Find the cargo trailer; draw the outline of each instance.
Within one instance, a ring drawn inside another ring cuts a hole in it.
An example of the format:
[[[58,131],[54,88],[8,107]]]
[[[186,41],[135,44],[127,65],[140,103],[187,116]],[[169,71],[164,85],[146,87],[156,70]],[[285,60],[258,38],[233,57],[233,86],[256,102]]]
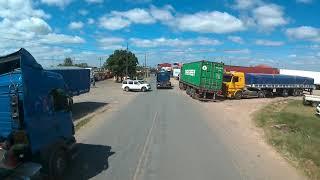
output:
[[[314,83],[316,87],[316,89],[320,89],[320,72],[312,71],[295,70],[285,69],[280,69],[280,74],[284,75],[288,75],[299,76],[312,78],[314,79]]]
[[[181,69],[179,84],[180,89],[185,90],[187,94],[196,99],[203,100],[215,100],[222,91],[223,74],[224,70],[224,64],[215,62],[205,61],[197,61],[199,62],[184,63]]]
[[[243,98],[258,97],[262,98],[262,97],[279,95],[285,97],[290,95],[295,96],[299,96],[303,95],[303,91],[306,90],[311,93],[314,88],[314,79],[305,77],[284,75],[276,74],[259,74],[253,73],[233,72],[228,72],[230,73],[225,73],[224,77],[223,90],[225,97],[239,99]]]
[[[45,69],[48,71],[60,74],[63,78],[65,82],[68,93],[71,96],[75,96],[86,93],[90,91],[90,69],[85,68],[73,67],[56,67],[58,68],[53,68]]]

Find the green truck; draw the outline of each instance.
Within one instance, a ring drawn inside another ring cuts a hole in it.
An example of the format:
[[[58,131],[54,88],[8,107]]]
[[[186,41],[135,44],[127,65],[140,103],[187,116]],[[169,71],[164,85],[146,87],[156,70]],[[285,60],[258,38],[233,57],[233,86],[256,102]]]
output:
[[[215,100],[218,96],[222,94],[223,75],[224,71],[224,64],[215,62],[205,61],[197,61],[199,62],[194,62],[183,64],[181,69],[179,87],[180,89],[185,90],[187,94],[196,99],[203,100],[211,100],[209,99]]]

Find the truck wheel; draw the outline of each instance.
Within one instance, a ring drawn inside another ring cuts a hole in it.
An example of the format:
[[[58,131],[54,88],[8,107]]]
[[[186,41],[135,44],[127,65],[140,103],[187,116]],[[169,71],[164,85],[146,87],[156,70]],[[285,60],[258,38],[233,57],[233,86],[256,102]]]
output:
[[[234,97],[236,100],[240,100],[242,97],[242,93],[239,91],[235,93]]]
[[[65,172],[68,166],[67,156],[65,150],[64,150],[61,148],[58,149],[52,153],[49,162],[49,175],[50,179],[54,180],[58,180],[62,179]]]
[[[181,83],[179,83],[179,87],[182,91],[184,89],[183,86],[183,84]]]
[[[146,92],[147,91],[146,87],[142,87],[141,90],[142,92]]]
[[[288,95],[289,95],[287,90],[285,88],[282,93],[283,98],[284,97],[288,97]]]
[[[128,92],[129,92],[130,88],[129,90],[129,87],[125,87],[125,91]]]
[[[265,96],[264,92],[260,91],[258,93],[258,98],[264,98]]]

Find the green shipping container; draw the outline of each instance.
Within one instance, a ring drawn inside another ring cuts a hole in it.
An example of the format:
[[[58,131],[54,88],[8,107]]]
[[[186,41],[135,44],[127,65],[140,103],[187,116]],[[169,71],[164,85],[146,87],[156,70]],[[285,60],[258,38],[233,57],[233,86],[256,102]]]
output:
[[[224,69],[224,65],[223,63],[219,63],[206,61],[197,61],[199,62],[194,62],[183,64],[182,69],[181,67],[180,81],[184,83],[195,87],[196,88],[206,91],[218,91],[222,89],[223,75]]]

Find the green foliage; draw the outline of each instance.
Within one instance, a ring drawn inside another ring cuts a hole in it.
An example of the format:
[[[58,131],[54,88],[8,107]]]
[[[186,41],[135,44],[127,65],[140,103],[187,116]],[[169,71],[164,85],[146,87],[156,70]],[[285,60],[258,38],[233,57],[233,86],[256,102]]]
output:
[[[105,63],[104,62],[104,67],[110,70],[118,77],[124,77],[126,74],[126,68],[128,71],[128,76],[133,77],[136,73],[138,62],[138,60],[134,53],[124,50],[115,50],[113,54],[109,56]]]
[[[256,114],[256,118],[255,119],[258,126],[263,128],[269,143],[273,145],[283,154],[288,158],[298,163],[298,164],[306,173],[311,179],[320,179],[320,117],[315,116],[315,108],[310,106],[304,106],[301,101],[292,100],[290,101],[280,101],[267,106]]]
[[[71,58],[69,57],[65,58],[65,59],[63,64],[59,64],[58,66],[73,66],[73,62]]]
[[[84,63],[74,64],[72,59],[69,57],[65,58],[65,59],[63,64],[59,64],[58,66],[74,66],[84,68],[86,68],[91,67],[86,63]]]

